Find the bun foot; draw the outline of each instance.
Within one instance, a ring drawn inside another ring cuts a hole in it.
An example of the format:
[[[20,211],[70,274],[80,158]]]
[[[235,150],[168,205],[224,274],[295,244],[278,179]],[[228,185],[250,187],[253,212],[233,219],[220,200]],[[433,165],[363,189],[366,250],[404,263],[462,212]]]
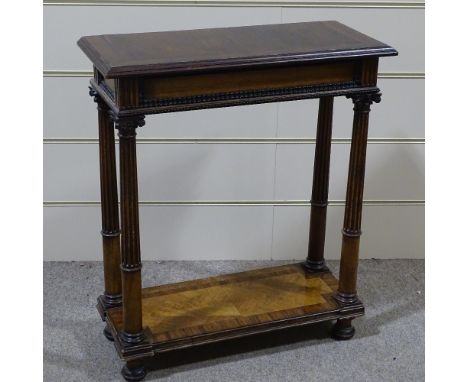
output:
[[[108,340],[113,342],[114,340],[114,339],[108,326],[107,324],[103,331],[104,336],[108,339]]]
[[[351,323],[352,319],[339,319],[336,323],[333,328],[332,335],[333,338],[337,340],[347,340],[351,339],[354,335],[355,333],[355,329],[352,325]]]
[[[126,364],[122,369],[121,374],[122,372],[122,375],[126,381],[140,381],[144,379],[146,375],[146,370],[144,366],[142,361],[130,361],[126,363]]]

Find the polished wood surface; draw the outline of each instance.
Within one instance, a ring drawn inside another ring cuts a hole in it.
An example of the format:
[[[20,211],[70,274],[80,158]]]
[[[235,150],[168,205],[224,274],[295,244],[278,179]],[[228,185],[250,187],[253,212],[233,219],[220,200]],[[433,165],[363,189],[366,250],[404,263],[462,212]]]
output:
[[[228,337],[237,332],[241,334],[250,328],[258,332],[260,326],[271,329],[275,324],[301,322],[313,322],[326,315],[336,317],[340,316],[340,305],[332,298],[338,287],[338,282],[329,271],[314,273],[307,272],[300,263],[278,267],[268,268],[192,281],[146,288],[142,290],[143,312],[143,326],[148,328],[152,335],[154,348],[159,351],[182,346],[186,343],[193,344],[196,338]],[[123,322],[123,312],[120,307],[108,311],[109,320],[116,331],[122,330]],[[350,315],[354,317],[362,314],[363,310],[357,303],[356,308]]]
[[[360,238],[361,234],[362,207],[364,187],[368,129],[370,108],[373,102],[380,102],[381,98],[381,93],[371,93],[351,96],[354,104],[354,113],[347,186],[345,212],[342,234],[342,249],[340,263],[340,279],[338,291],[336,298],[345,303],[351,303],[357,299],[357,293],[356,288]]]
[[[320,270],[325,267],[324,254],[328,197],[330,164],[334,97],[323,97],[320,98],[316,138],[313,180],[311,203],[309,234],[308,253],[305,265],[309,270]]]
[[[102,319],[105,320],[106,310],[111,307],[120,306],[122,302],[122,285],[120,273],[120,235],[116,168],[115,147],[115,138],[114,123],[110,115],[110,110],[107,104],[96,94],[94,90],[90,89],[90,93],[97,104],[98,116],[99,148],[100,178],[101,202],[101,230],[103,254],[104,282],[104,293],[98,297],[98,302],[97,307]],[[112,338],[109,328],[105,327],[104,333],[108,339]]]
[[[91,92],[100,106],[99,114],[102,205],[106,291],[98,300],[98,308],[107,325],[105,336],[114,341],[118,355],[127,362],[121,373],[127,381],[140,381],[146,374],[143,360],[161,352],[322,321],[337,320],[333,333],[335,339],[346,340],[354,336],[353,319],[364,314],[364,307],[358,298],[356,290],[369,112],[371,103],[380,101],[380,91],[377,87],[379,57],[397,54],[396,49],[334,21],[199,30],[82,37],[78,44],[94,64],[94,77],[91,81]],[[138,205],[136,129],[143,126],[145,115],[169,112],[295,100],[320,97],[311,206],[308,257],[303,263],[142,289]],[[329,272],[324,262],[326,220],[332,127],[333,101],[336,96],[351,97],[355,106],[346,199],[339,281]],[[118,246],[117,194],[115,189],[112,124],[119,130],[121,239],[120,243],[122,306],[105,305],[104,298],[118,292],[119,272],[116,261]]]
[[[122,223],[121,244],[121,264],[123,309],[123,326],[119,334],[125,344],[136,344],[144,341],[144,335],[142,329],[141,285],[141,265],[138,196],[137,164],[136,143],[136,129],[144,124],[144,116],[139,117],[117,118],[115,123],[119,133],[120,184],[120,211]]]
[[[327,21],[184,31],[146,33],[138,34],[89,36],[81,38],[78,43],[93,63],[96,75],[91,85],[117,116],[149,114],[303,99],[325,96],[338,96],[375,89],[379,57],[398,54],[394,49],[335,21]]]
[[[244,91],[259,89],[273,89],[285,87],[294,87],[352,81],[356,70],[356,63],[334,63],[332,64],[316,64],[288,66],[276,68],[258,69],[251,69],[239,71],[230,71],[228,75],[224,72],[201,74],[193,74],[151,78],[144,82],[141,91],[144,98],[151,99],[159,99],[179,97],[185,97],[197,95]]]
[[[336,21],[292,23],[179,31],[87,36],[80,39],[78,44],[103,75],[109,78],[126,76],[191,72],[198,70],[215,70],[263,65],[295,63],[370,56],[374,57],[396,55],[395,49]]]
[[[97,98],[98,110],[99,140],[100,176],[101,202],[102,233],[103,247],[103,257],[105,289],[105,303],[111,306],[120,305],[121,301],[121,291],[122,289],[119,269],[120,265],[120,235],[117,182],[116,167],[115,144],[115,135],[114,124],[109,114],[110,111],[107,105]]]

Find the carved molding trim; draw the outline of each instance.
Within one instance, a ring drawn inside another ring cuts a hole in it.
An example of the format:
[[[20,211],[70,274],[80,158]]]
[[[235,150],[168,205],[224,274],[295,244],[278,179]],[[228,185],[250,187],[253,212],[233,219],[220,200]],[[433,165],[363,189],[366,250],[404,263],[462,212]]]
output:
[[[140,94],[141,104],[144,107],[163,107],[183,105],[193,105],[213,102],[237,100],[240,101],[244,100],[249,104],[251,99],[257,98],[281,96],[300,94],[315,93],[327,91],[336,91],[357,88],[358,84],[354,80],[337,84],[326,84],[302,86],[286,88],[265,89],[259,90],[206,94],[185,97],[162,99],[145,99],[144,94]]]
[[[98,110],[102,110],[104,111],[109,109],[109,107],[107,106],[102,98],[99,94],[93,87],[89,86],[88,87],[89,90],[88,95],[92,97],[94,102],[97,104],[97,108]]]
[[[110,109],[102,97],[93,87],[89,86],[88,87],[89,91],[88,93],[93,99],[93,100],[97,105],[97,109],[100,111],[108,111],[110,114]]]
[[[105,294],[98,297],[98,303],[102,304],[102,306],[105,316],[105,311],[110,308],[117,307],[122,305],[122,295],[121,293],[113,295]]]
[[[340,305],[340,307],[353,304],[360,303],[356,293],[349,294],[347,293],[343,293],[338,291],[333,297]]]
[[[381,95],[382,95],[378,89],[372,92],[356,94],[352,94],[346,95],[346,98],[351,98],[354,104],[354,110],[362,112],[370,112],[370,106],[374,103],[380,103],[381,99]]]
[[[361,229],[355,229],[346,227],[342,229],[342,234],[345,236],[352,238],[360,237],[362,234],[362,233]]]
[[[120,269],[124,272],[133,272],[140,271],[142,268],[141,260],[138,260],[138,263],[134,264],[130,264],[124,263],[126,264],[121,264]]]
[[[88,86],[89,92],[88,91],[90,97],[92,97],[94,102],[99,102],[99,96],[96,90],[94,90],[94,88],[90,86]]]
[[[101,233],[102,237],[109,238],[113,238],[120,237],[120,233],[121,233],[120,229],[115,229],[117,230],[101,230]]]
[[[113,119],[115,124],[115,128],[119,130],[119,138],[134,138],[136,135],[136,128],[141,127],[145,125],[145,115],[120,116],[117,116],[114,112],[110,111],[111,118]]]

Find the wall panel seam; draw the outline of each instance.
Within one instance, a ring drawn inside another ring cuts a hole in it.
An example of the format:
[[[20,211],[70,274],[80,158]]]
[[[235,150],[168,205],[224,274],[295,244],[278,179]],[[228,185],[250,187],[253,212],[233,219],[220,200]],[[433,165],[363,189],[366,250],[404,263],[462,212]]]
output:
[[[139,206],[310,206],[310,200],[214,200],[192,201],[148,201],[139,201]],[[364,200],[363,204],[366,206],[425,206],[425,200]],[[100,206],[100,201],[43,201],[43,207],[87,207]],[[345,206],[345,201],[343,200],[330,200],[328,206]]]
[[[137,144],[225,144],[315,144],[316,138],[297,137],[299,138],[141,138],[137,139]],[[56,145],[79,144],[91,145],[99,142],[97,138],[43,138],[43,144],[48,145]],[[368,138],[368,144],[425,144],[425,138],[416,138],[403,137],[399,138]],[[351,138],[333,138],[331,144],[351,144]],[[117,138],[116,143],[119,143]]]
[[[399,1],[325,1],[303,0],[292,1],[276,0],[178,0],[81,0],[49,0],[43,2],[44,6],[149,6],[172,7],[271,7],[294,8],[372,8],[395,9],[425,9],[425,2],[421,2],[407,1],[403,2]]]

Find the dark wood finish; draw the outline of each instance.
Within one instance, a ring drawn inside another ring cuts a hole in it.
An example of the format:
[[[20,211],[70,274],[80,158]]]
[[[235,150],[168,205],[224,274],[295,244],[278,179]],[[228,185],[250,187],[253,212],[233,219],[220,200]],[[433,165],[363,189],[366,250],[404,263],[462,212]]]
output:
[[[381,94],[377,92],[351,96],[354,104],[354,115],[351,147],[350,154],[346,202],[344,222],[342,231],[343,235],[340,269],[340,281],[338,291],[336,298],[343,303],[353,303],[357,298],[356,289],[359,247],[359,241],[361,233],[361,227],[362,207],[364,184],[367,141],[370,106],[373,102],[380,102]]]
[[[139,107],[143,98],[143,97],[140,93],[140,81],[134,78],[125,78],[115,81],[114,85],[115,91],[114,95],[116,104],[120,106],[125,109]],[[111,83],[107,79],[106,84]]]
[[[136,128],[144,125],[144,116],[135,116],[137,117],[116,118],[115,123],[119,133],[120,173],[120,185],[122,232],[121,241],[121,262],[123,301],[123,325],[119,334],[120,338],[127,344],[137,344],[144,341],[144,335],[142,325],[141,289],[141,269],[138,200],[137,164],[136,149]]]
[[[378,57],[398,54],[394,49],[337,22],[315,22],[171,32],[161,32],[137,34],[92,36],[81,38],[78,43],[92,61],[98,74],[91,85],[103,97],[116,115],[148,114],[292,100],[325,96],[335,96],[367,91],[370,86],[375,86]]]
[[[185,73],[189,72],[221,70],[232,68],[250,68],[258,66],[342,59],[396,55],[396,50],[389,46],[365,35],[336,21],[323,21],[319,22],[309,22],[225,28],[204,29],[181,31],[104,35],[83,37],[78,41],[78,45],[106,78],[117,78],[125,76],[139,76],[151,74]]]
[[[104,289],[103,295],[99,296],[97,306],[103,320],[105,319],[105,313],[108,308],[122,305],[122,286],[120,274],[120,237],[118,203],[115,151],[114,123],[110,116],[110,110],[107,104],[97,94],[93,89],[90,89],[90,94],[94,99],[97,104],[98,114],[99,142],[100,180],[102,228],[101,232],[103,247]],[[110,340],[112,340],[112,336],[107,326],[104,330],[104,335]]]
[[[200,85],[193,89],[194,95],[173,97],[156,99],[152,98],[145,98],[144,89],[147,83],[154,81],[151,77],[139,80],[138,88],[127,86],[120,78],[114,82],[114,90],[110,87],[107,80],[101,80],[101,82],[91,81],[91,85],[102,98],[106,100],[115,115],[122,116],[155,114],[181,111],[255,104],[273,102],[288,101],[327,96],[338,96],[361,93],[377,88],[364,87],[360,85],[361,70],[357,70],[353,81],[344,81],[298,86],[289,86],[267,89],[259,88],[252,90],[229,91],[220,93],[212,92],[213,88],[217,88],[216,82],[206,80],[206,93],[200,94],[195,93],[200,90]],[[241,74],[235,71],[224,72],[224,79]],[[121,99],[133,99],[129,104],[123,105]],[[304,83],[309,82],[308,78],[304,77]],[[181,94],[186,94],[189,90],[184,90]],[[293,72],[296,67],[287,69]],[[198,81],[194,78],[192,83]],[[276,69],[281,73],[281,69]],[[292,83],[295,78],[291,78]],[[133,92],[131,96],[127,94]],[[361,69],[358,65],[357,69]]]
[[[378,58],[366,58],[361,60],[361,68],[359,76],[359,81],[361,86],[374,86],[377,84],[378,64]]]
[[[152,352],[156,353],[244,336],[270,330],[278,329],[338,318],[353,318],[363,315],[364,309],[361,302],[357,301],[353,304],[343,308],[333,297],[337,290],[338,282],[329,271],[311,273],[304,270],[301,264],[293,264],[179,283],[146,288],[142,292],[144,325],[152,335]],[[123,309],[119,307],[108,311],[108,323],[114,332],[120,332],[124,324]],[[125,360],[125,349],[120,353]],[[146,346],[143,352],[149,351]]]
[[[309,235],[308,254],[305,264],[306,268],[313,271],[325,269],[324,253],[326,226],[326,222],[328,199],[329,180],[333,111],[333,97],[321,97],[320,101],[317,128],[312,192]]]
[[[110,341],[113,342],[114,340],[114,336],[113,338],[112,332],[108,325],[106,324],[105,328],[103,329],[103,333],[106,338]]]
[[[338,319],[336,323],[333,328],[332,334],[333,338],[337,339],[338,340],[347,340],[351,339],[354,335],[355,334],[355,330],[351,323],[352,323],[352,319],[346,318],[348,319]]]
[[[261,69],[247,69],[240,71],[230,71],[228,76],[226,72],[191,74],[152,78],[144,82],[141,91],[144,100],[156,100],[205,95],[219,94],[260,89],[266,90],[290,87],[308,86],[353,81],[356,70],[356,63],[348,62],[343,63],[298,65]]]
[[[131,361],[127,361],[121,372],[123,377],[127,381],[131,381],[135,382],[143,380],[146,375],[146,370],[144,364],[141,360],[135,360]]]
[[[106,322],[105,335],[112,339],[119,355],[126,363],[121,373],[129,381],[141,380],[146,374],[142,360],[161,352],[322,321],[337,320],[332,335],[338,339],[350,339],[354,333],[352,319],[364,314],[364,307],[357,297],[356,286],[369,109],[371,103],[380,101],[377,77],[379,57],[398,54],[393,48],[334,21],[186,31],[82,37],[78,43],[94,64],[94,77],[91,81],[91,92],[99,102],[101,177],[103,208],[103,232],[111,233],[104,238],[106,294],[117,293],[118,221],[116,214],[115,160],[111,148],[114,144],[109,115],[114,121],[120,137],[121,261],[122,306],[108,307],[100,297],[98,308]],[[320,98],[311,206],[308,255],[305,263],[278,267],[142,289],[139,231],[136,147],[136,128],[144,124],[144,115],[189,110],[294,100],[306,98]],[[335,96],[347,96],[354,100],[354,115],[339,282],[326,267],[323,258],[326,227],[333,105]]]

